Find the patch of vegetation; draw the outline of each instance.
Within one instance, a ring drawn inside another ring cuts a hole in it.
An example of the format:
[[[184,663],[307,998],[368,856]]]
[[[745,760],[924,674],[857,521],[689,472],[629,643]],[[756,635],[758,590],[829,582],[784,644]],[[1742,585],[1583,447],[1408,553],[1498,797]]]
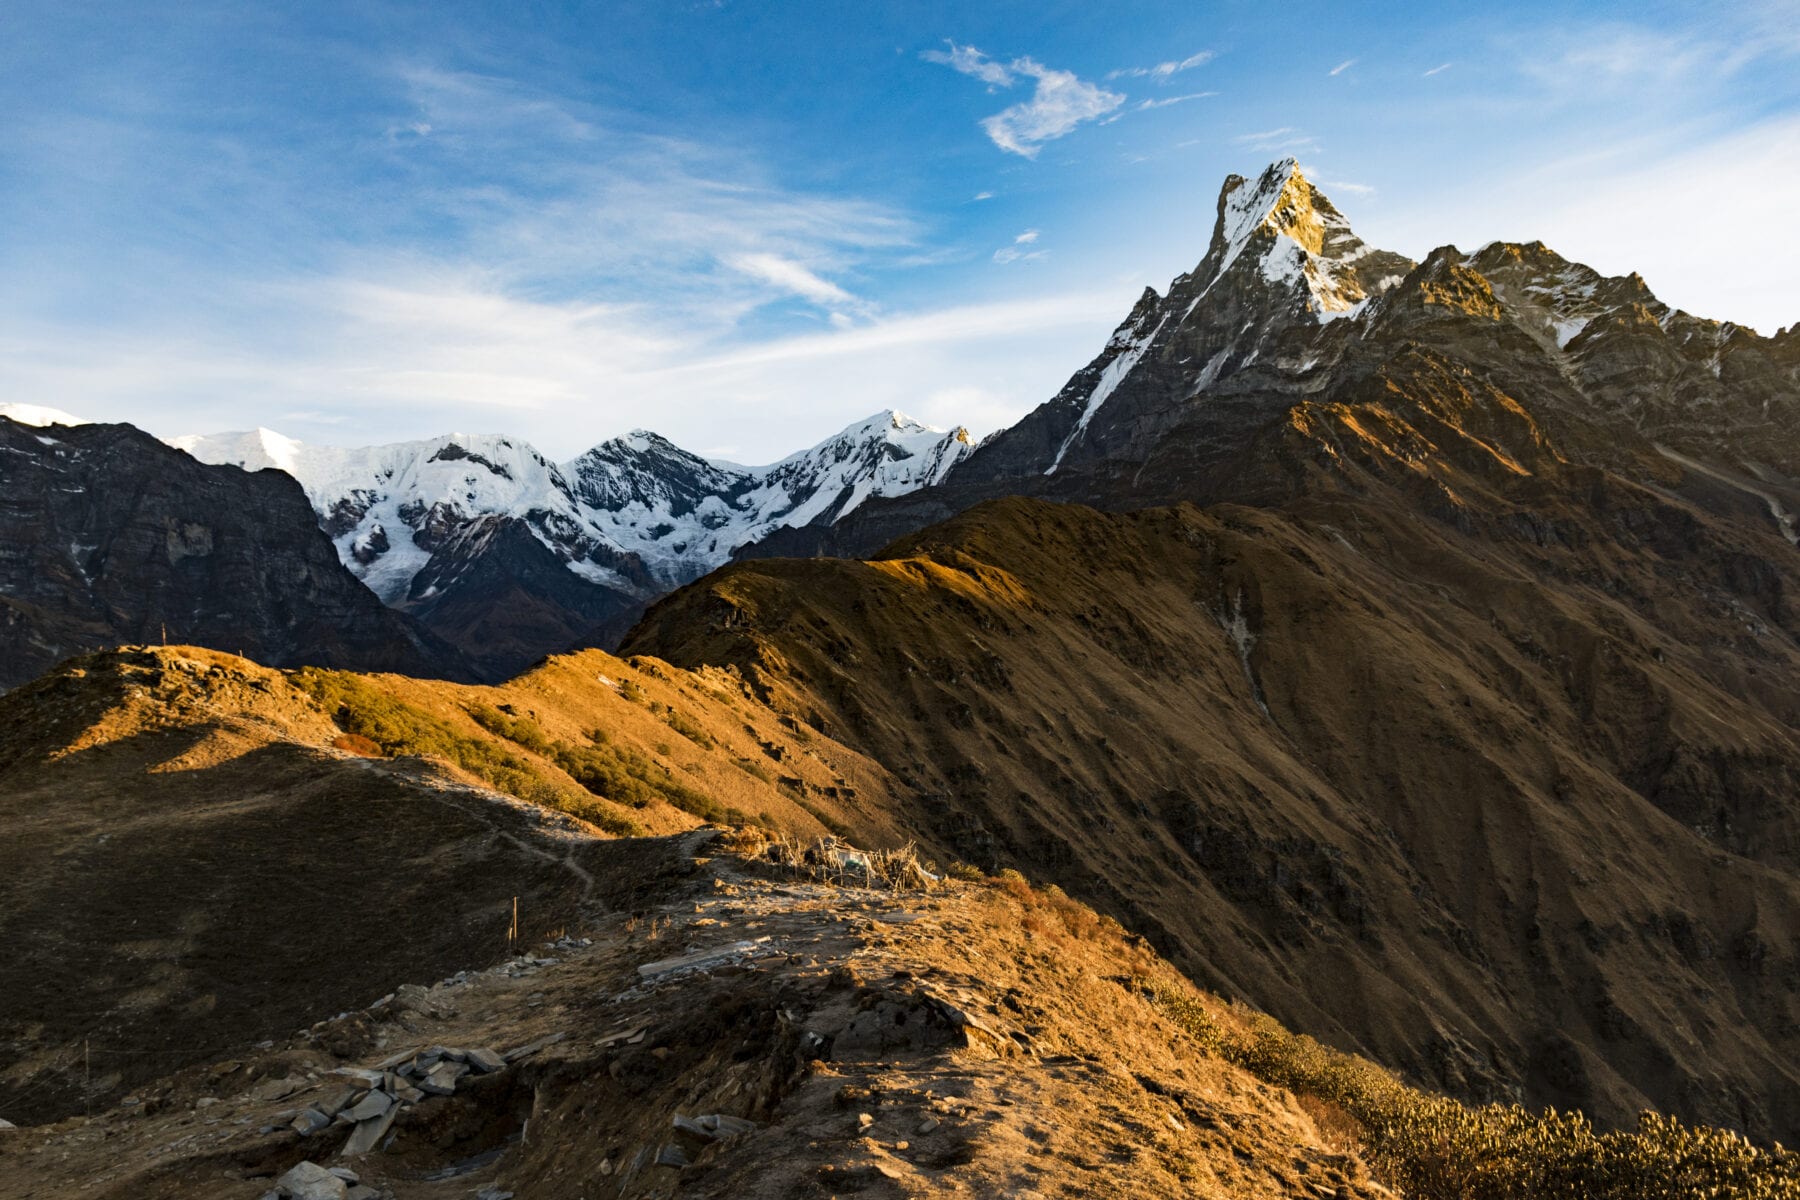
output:
[[[553,744],[551,755],[556,764],[589,791],[618,803],[641,809],[659,798],[710,823],[753,823],[755,818],[735,807],[723,805],[710,796],[674,780],[664,768],[632,748],[612,743],[604,731],[590,731],[588,746],[559,742]]]
[[[298,670],[290,677],[296,686],[317,701],[342,732],[366,753],[372,748],[382,754],[427,756],[446,760],[496,789],[528,801],[572,813],[615,835],[630,836],[643,832],[639,826],[542,771],[533,761],[489,740],[466,735],[447,722],[395,698],[354,675],[311,667]]]
[[[711,748],[714,744],[714,739],[696,722],[682,713],[672,708],[668,708],[665,714],[665,720],[672,730],[703,748]]]
[[[1409,1087],[1375,1064],[1290,1032],[1265,1015],[1234,1009],[1231,1022],[1221,1021],[1191,994],[1158,984],[1143,984],[1153,1001],[1213,1052],[1266,1082],[1285,1088],[1329,1116],[1330,1136],[1356,1139],[1366,1160],[1386,1182],[1413,1200],[1635,1200],[1711,1197],[1720,1200],[1797,1200],[1800,1196],[1800,1157],[1778,1146],[1766,1151],[1730,1131],[1694,1126],[1646,1110],[1634,1131],[1598,1133],[1582,1113],[1532,1112],[1516,1104],[1473,1107]]]
[[[528,717],[519,717],[486,705],[475,705],[468,709],[470,717],[488,731],[505,738],[536,754],[547,756],[551,754],[552,742],[535,720]]]

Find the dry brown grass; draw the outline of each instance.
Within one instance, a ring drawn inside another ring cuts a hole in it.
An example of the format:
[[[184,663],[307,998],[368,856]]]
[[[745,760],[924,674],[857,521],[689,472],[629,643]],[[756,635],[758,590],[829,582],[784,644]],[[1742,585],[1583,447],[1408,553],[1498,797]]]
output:
[[[751,860],[773,865],[788,874],[839,886],[866,887],[892,891],[931,891],[943,885],[943,877],[922,860],[914,843],[890,849],[861,850],[834,836],[809,840],[768,832],[747,826],[732,830],[723,846]]]

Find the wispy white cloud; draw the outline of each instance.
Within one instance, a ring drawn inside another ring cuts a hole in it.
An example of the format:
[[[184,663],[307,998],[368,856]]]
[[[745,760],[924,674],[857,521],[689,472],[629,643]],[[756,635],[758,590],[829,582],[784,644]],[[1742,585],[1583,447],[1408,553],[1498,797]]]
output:
[[[972,197],[972,201],[983,201],[993,199],[996,194],[992,191],[985,190],[978,193]]]
[[[959,46],[952,42],[948,51],[927,50],[920,56],[988,83],[992,87],[1010,87],[1022,77],[1034,80],[1033,97],[980,121],[984,131],[1000,150],[1035,159],[1044,143],[1067,135],[1084,122],[1106,115],[1124,103],[1125,97],[1078,78],[1073,72],[1050,68],[1029,57],[1019,57],[1003,65],[972,46]]]
[[[1309,154],[1318,152],[1319,146],[1316,139],[1291,126],[1284,126],[1273,129],[1242,134],[1232,138],[1233,143],[1250,151],[1260,153],[1272,153]]]
[[[1166,61],[1151,67],[1122,68],[1109,72],[1105,77],[1108,81],[1120,78],[1149,78],[1158,83],[1167,82],[1177,74],[1208,63],[1216,57],[1216,51],[1204,50],[1177,61]]]
[[[1343,61],[1328,71],[1328,75],[1334,77],[1339,75],[1354,65],[1359,60],[1352,58]]]
[[[726,259],[726,266],[822,306],[845,308],[864,308],[863,302],[839,286],[821,277],[800,263],[769,253],[735,254]]]
[[[1448,69],[1454,65],[1452,62],[1445,62],[1436,67],[1427,70],[1423,73],[1423,77],[1429,77],[1434,76]]]
[[[970,45],[959,46],[951,40],[948,51],[928,50],[921,53],[921,59],[949,66],[961,73],[977,78],[995,87],[1010,87],[1014,81],[1013,75],[1005,65],[991,59],[980,50]]]
[[[1342,180],[1326,180],[1309,171],[1308,176],[1317,180],[1320,187],[1329,192],[1337,192],[1360,196],[1374,195],[1377,190],[1374,186]]]
[[[1145,99],[1135,106],[1134,111],[1143,111],[1166,107],[1192,100],[1211,97],[1218,95],[1217,91],[1205,91],[1158,99]]]
[[[1040,239],[1040,231],[1034,228],[1023,231],[1014,238],[1012,245],[999,248],[993,253],[992,258],[995,263],[1003,265],[1021,261],[1027,261],[1046,257],[1047,251],[1030,249]]]
[[[734,348],[707,347],[630,305],[529,301],[495,289],[480,274],[434,272],[386,279],[348,277],[294,282],[261,300],[280,301],[292,338],[244,343],[225,335],[182,336],[160,331],[73,331],[14,324],[0,340],[0,395],[62,398],[65,407],[91,419],[131,420],[160,435],[219,431],[282,418],[284,434],[356,446],[454,429],[499,430],[529,439],[553,457],[570,457],[605,437],[648,423],[683,446],[710,446],[728,428],[749,461],[770,461],[878,407],[895,407],[940,424],[966,424],[979,435],[1009,423],[1054,392],[1130,306],[1132,285],[903,313]],[[979,392],[983,404],[959,411],[953,401]],[[853,371],[858,386],[845,388],[846,370]]]

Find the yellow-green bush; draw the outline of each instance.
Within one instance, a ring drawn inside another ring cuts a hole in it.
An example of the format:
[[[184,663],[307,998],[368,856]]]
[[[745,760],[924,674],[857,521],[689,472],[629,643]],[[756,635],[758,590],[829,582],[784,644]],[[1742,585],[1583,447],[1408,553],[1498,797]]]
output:
[[[1210,1051],[1272,1084],[1337,1105],[1362,1125],[1363,1154],[1374,1170],[1411,1200],[1800,1200],[1800,1158],[1778,1146],[1762,1150],[1733,1132],[1687,1125],[1651,1112],[1642,1113],[1637,1130],[1597,1133],[1584,1115],[1550,1110],[1536,1114],[1516,1105],[1469,1106],[1408,1087],[1378,1066],[1288,1031],[1267,1016],[1245,1012],[1221,1022],[1196,998],[1172,986],[1146,985],[1154,1002]]]
[[[301,668],[291,677],[296,686],[313,698],[343,732],[374,743],[384,754],[429,756],[444,759],[499,790],[518,797],[577,815],[612,833],[626,837],[642,830],[633,822],[539,769],[531,760],[485,739],[467,736],[448,723],[395,698],[354,675],[315,668]],[[496,718],[504,716],[493,710],[487,710]]]

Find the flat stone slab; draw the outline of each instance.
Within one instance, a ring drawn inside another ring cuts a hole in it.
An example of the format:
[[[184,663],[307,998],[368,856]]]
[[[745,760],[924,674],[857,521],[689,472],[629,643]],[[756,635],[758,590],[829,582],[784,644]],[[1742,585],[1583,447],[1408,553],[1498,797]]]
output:
[[[359,1122],[382,1116],[395,1104],[393,1098],[383,1091],[375,1090],[370,1092],[346,1111],[351,1120]]]
[[[266,1080],[256,1085],[250,1093],[253,1100],[265,1102],[283,1099],[300,1091],[308,1085],[308,1081],[301,1077],[287,1077],[282,1079]]]
[[[711,949],[640,965],[637,969],[640,976],[647,979],[674,972],[725,963],[731,959],[751,953],[766,939],[739,941],[728,946]]]
[[[443,1060],[430,1073],[418,1082],[417,1087],[425,1093],[435,1095],[449,1095],[454,1092],[456,1084],[470,1070],[465,1064]]]
[[[536,1053],[543,1049],[566,1039],[567,1033],[559,1031],[539,1038],[525,1044],[503,1052],[502,1056],[507,1063],[512,1063]]]
[[[400,1110],[400,1106],[392,1105],[381,1115],[358,1123],[354,1128],[341,1153],[345,1158],[367,1153],[376,1148],[391,1127]]]

